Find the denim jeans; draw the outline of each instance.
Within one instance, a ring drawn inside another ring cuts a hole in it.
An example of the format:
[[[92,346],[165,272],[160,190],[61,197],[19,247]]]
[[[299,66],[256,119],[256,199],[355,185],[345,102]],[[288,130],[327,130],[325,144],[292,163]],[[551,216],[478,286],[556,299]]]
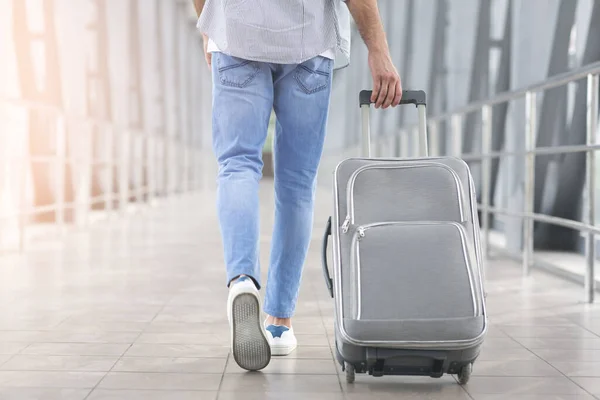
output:
[[[218,163],[217,209],[224,250],[228,284],[236,277],[243,274],[251,277],[260,289],[261,281],[259,258],[259,182],[262,176],[262,150],[266,139],[271,110],[275,111],[277,119],[274,146],[275,217],[264,309],[265,313],[278,318],[289,318],[294,314],[304,264],[312,232],[314,201],[317,171],[322,152],[329,106],[332,79],[333,61],[319,56],[300,64],[274,64],[250,61],[215,52],[212,56],[213,98],[213,147]]]

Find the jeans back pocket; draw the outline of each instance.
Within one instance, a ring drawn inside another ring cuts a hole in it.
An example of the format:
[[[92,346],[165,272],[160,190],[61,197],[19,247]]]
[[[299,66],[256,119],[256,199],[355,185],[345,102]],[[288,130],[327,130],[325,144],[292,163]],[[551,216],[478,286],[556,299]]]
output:
[[[226,86],[238,87],[240,88],[247,87],[255,78],[259,71],[259,67],[256,62],[224,54],[224,53],[219,52],[213,54],[213,58],[216,63],[218,77],[221,83]]]
[[[325,89],[330,85],[332,71],[333,61],[327,58],[321,56],[317,56],[298,65],[295,72],[295,78],[300,88],[307,94],[315,93]]]

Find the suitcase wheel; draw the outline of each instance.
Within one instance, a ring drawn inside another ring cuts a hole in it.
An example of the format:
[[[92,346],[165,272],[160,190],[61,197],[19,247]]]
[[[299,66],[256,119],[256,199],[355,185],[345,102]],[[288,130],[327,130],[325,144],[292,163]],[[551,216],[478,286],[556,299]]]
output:
[[[470,363],[462,367],[458,374],[458,384],[463,385],[467,384],[471,376],[473,365],[474,364]]]
[[[346,362],[345,361],[344,366],[346,378],[346,382],[351,384],[355,382],[355,370],[354,366]]]

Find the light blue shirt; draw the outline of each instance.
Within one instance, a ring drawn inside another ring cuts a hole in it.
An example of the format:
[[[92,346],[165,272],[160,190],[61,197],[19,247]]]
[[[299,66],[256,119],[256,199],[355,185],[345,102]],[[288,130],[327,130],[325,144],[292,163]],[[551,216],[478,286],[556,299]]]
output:
[[[350,16],[344,0],[207,0],[197,24],[198,29],[210,38],[213,46],[227,54],[249,60],[282,64],[292,64],[301,63],[319,55],[328,54],[334,55],[336,69],[345,67],[349,64],[350,50]]]

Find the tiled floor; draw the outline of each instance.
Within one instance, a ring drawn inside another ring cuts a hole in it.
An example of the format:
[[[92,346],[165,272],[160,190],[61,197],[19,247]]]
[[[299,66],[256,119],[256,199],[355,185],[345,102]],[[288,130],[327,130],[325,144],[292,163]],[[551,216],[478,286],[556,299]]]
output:
[[[136,215],[93,225],[90,231],[71,233],[64,239],[39,240],[27,254],[0,257],[0,400],[156,400],[309,399],[336,400],[340,399],[561,400],[600,399],[600,308],[579,303],[584,291],[580,287],[540,273],[523,280],[517,266],[505,260],[491,260],[488,273],[489,287],[488,309],[492,324],[482,355],[477,362],[471,383],[463,389],[450,376],[439,379],[359,376],[356,384],[348,387],[332,357],[332,307],[320,271],[319,249],[321,230],[331,205],[328,191],[319,191],[315,236],[301,292],[295,327],[301,347],[288,358],[275,359],[263,373],[243,373],[228,355],[228,334],[225,309],[226,293],[219,237],[214,212],[214,194],[209,192],[170,201]],[[266,183],[263,193],[262,260],[267,265],[272,203],[271,187]]]

